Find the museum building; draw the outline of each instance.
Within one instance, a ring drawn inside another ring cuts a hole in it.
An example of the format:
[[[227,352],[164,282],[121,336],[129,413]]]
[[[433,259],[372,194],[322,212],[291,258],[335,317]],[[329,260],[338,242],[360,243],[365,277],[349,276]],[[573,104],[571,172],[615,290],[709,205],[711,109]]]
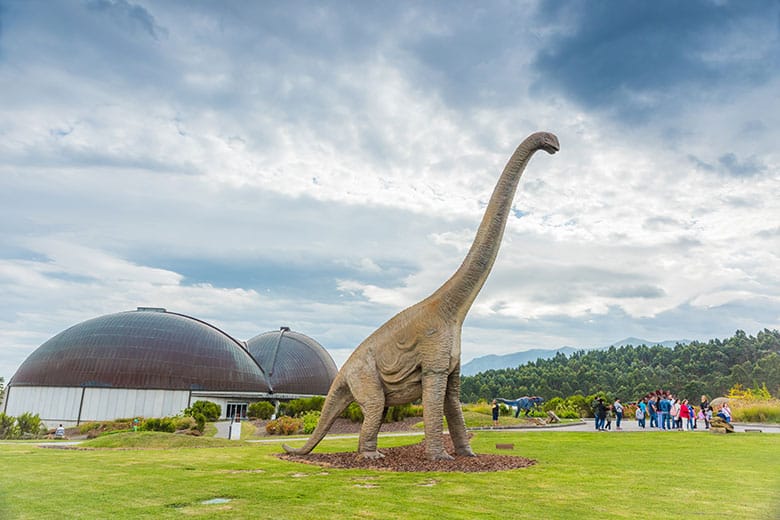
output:
[[[45,342],[24,361],[7,385],[3,412],[14,416],[27,412],[38,414],[44,422],[74,425],[85,422],[135,417],[161,417],[177,415],[197,400],[208,400],[220,404],[223,418],[246,415],[247,405],[260,400],[275,402],[326,394],[337,373],[337,367],[328,352],[313,339],[284,327],[258,335],[246,342],[239,341],[213,325],[192,317],[158,308],[140,307],[136,310],[102,316],[74,325]]]

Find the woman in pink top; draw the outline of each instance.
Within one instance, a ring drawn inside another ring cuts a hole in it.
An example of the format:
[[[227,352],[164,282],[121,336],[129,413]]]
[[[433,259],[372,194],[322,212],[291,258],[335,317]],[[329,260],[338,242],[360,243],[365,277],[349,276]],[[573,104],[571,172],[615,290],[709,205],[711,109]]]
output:
[[[688,399],[684,399],[680,408],[679,412],[680,424],[680,429],[682,429],[682,425],[685,425],[686,429],[690,430],[690,421],[689,423],[690,415],[690,410],[688,406]]]

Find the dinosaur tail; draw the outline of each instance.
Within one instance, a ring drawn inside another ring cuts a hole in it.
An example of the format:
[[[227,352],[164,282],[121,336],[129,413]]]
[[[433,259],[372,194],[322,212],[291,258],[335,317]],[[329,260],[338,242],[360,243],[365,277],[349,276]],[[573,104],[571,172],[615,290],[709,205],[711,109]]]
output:
[[[325,436],[334,422],[339,416],[354,400],[354,398],[346,382],[341,377],[337,376],[332,385],[326,398],[319,421],[314,431],[302,448],[293,448],[285,444],[281,447],[288,453],[298,455],[304,455],[310,453]]]

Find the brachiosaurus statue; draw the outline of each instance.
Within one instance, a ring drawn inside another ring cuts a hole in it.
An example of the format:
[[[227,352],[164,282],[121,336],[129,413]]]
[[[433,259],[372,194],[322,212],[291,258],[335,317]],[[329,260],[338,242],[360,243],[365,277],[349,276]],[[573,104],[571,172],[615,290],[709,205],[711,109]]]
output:
[[[395,315],[361,343],[343,365],[333,382],[326,398],[318,425],[303,447],[296,449],[283,445],[285,451],[295,454],[307,454],[323,439],[335,420],[355,400],[362,409],[364,418],[359,435],[358,454],[367,458],[384,457],[377,449],[377,439],[386,407],[409,403],[422,398],[426,456],[430,459],[452,459],[443,446],[443,416],[446,420],[457,456],[475,456],[469,443],[460,403],[460,377],[461,331],[465,317],[494,264],[519,180],[532,155],[539,149],[552,154],[559,150],[558,138],[551,133],[539,132],[529,136],[519,145],[503,170],[491,197],[471,248],[458,270],[432,295]]]

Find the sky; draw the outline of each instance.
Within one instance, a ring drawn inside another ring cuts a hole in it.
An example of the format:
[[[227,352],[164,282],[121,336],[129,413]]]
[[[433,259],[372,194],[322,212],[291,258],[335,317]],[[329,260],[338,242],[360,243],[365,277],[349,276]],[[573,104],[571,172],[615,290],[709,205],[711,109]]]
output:
[[[495,266],[463,325],[461,360],[538,348],[606,346],[623,338],[707,340],[780,327],[780,6],[776,1],[693,1],[331,2],[64,0],[0,0],[0,374],[7,382],[26,357],[50,337],[84,320],[147,305],[207,320],[240,340],[286,325],[319,341],[340,366],[355,347],[388,318],[432,293],[454,272],[467,252],[491,192],[507,159],[526,136],[541,129],[557,134],[562,148],[558,155],[535,154],[521,181]]]

